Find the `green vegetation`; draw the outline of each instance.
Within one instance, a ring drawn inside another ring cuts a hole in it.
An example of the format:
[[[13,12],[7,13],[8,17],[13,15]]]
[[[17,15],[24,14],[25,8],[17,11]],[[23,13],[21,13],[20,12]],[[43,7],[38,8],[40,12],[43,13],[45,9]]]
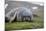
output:
[[[43,21],[44,20],[39,17],[35,18],[32,22],[18,22],[10,23],[6,23],[6,30],[10,30],[21,29],[32,29],[39,28],[43,28],[43,23],[44,25]]]

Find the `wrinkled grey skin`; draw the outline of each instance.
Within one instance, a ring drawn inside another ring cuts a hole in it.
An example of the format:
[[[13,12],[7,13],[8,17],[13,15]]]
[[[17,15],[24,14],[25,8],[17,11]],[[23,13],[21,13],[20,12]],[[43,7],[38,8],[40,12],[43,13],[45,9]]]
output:
[[[24,16],[28,18],[25,19],[29,20],[27,19],[32,20],[33,19],[33,15],[31,10],[27,8],[23,7],[16,7],[18,8],[11,9],[11,11],[6,14],[5,18],[7,18],[8,19],[10,23],[15,19],[15,18],[17,14],[17,21],[22,21],[22,19],[26,20],[23,18]],[[30,18],[29,19],[29,17],[30,17]]]

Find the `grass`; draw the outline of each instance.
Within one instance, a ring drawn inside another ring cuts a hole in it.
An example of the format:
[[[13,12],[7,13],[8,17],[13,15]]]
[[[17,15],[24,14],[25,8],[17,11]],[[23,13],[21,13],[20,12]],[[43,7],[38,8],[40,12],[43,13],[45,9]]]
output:
[[[6,23],[5,29],[7,30],[11,30],[22,29],[34,29],[39,28],[43,28],[44,27],[43,23],[44,25],[42,18],[41,20],[39,16],[38,18],[33,18],[35,19],[31,22],[18,22],[10,23]]]

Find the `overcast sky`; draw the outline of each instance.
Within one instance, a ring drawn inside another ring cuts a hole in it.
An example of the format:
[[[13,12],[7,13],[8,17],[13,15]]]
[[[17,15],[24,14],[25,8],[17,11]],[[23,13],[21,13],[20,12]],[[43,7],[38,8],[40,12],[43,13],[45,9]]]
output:
[[[25,1],[30,2],[34,4],[36,4],[42,6],[44,5],[42,0],[34,0],[36,1],[30,0],[6,0],[6,2],[11,1]]]

